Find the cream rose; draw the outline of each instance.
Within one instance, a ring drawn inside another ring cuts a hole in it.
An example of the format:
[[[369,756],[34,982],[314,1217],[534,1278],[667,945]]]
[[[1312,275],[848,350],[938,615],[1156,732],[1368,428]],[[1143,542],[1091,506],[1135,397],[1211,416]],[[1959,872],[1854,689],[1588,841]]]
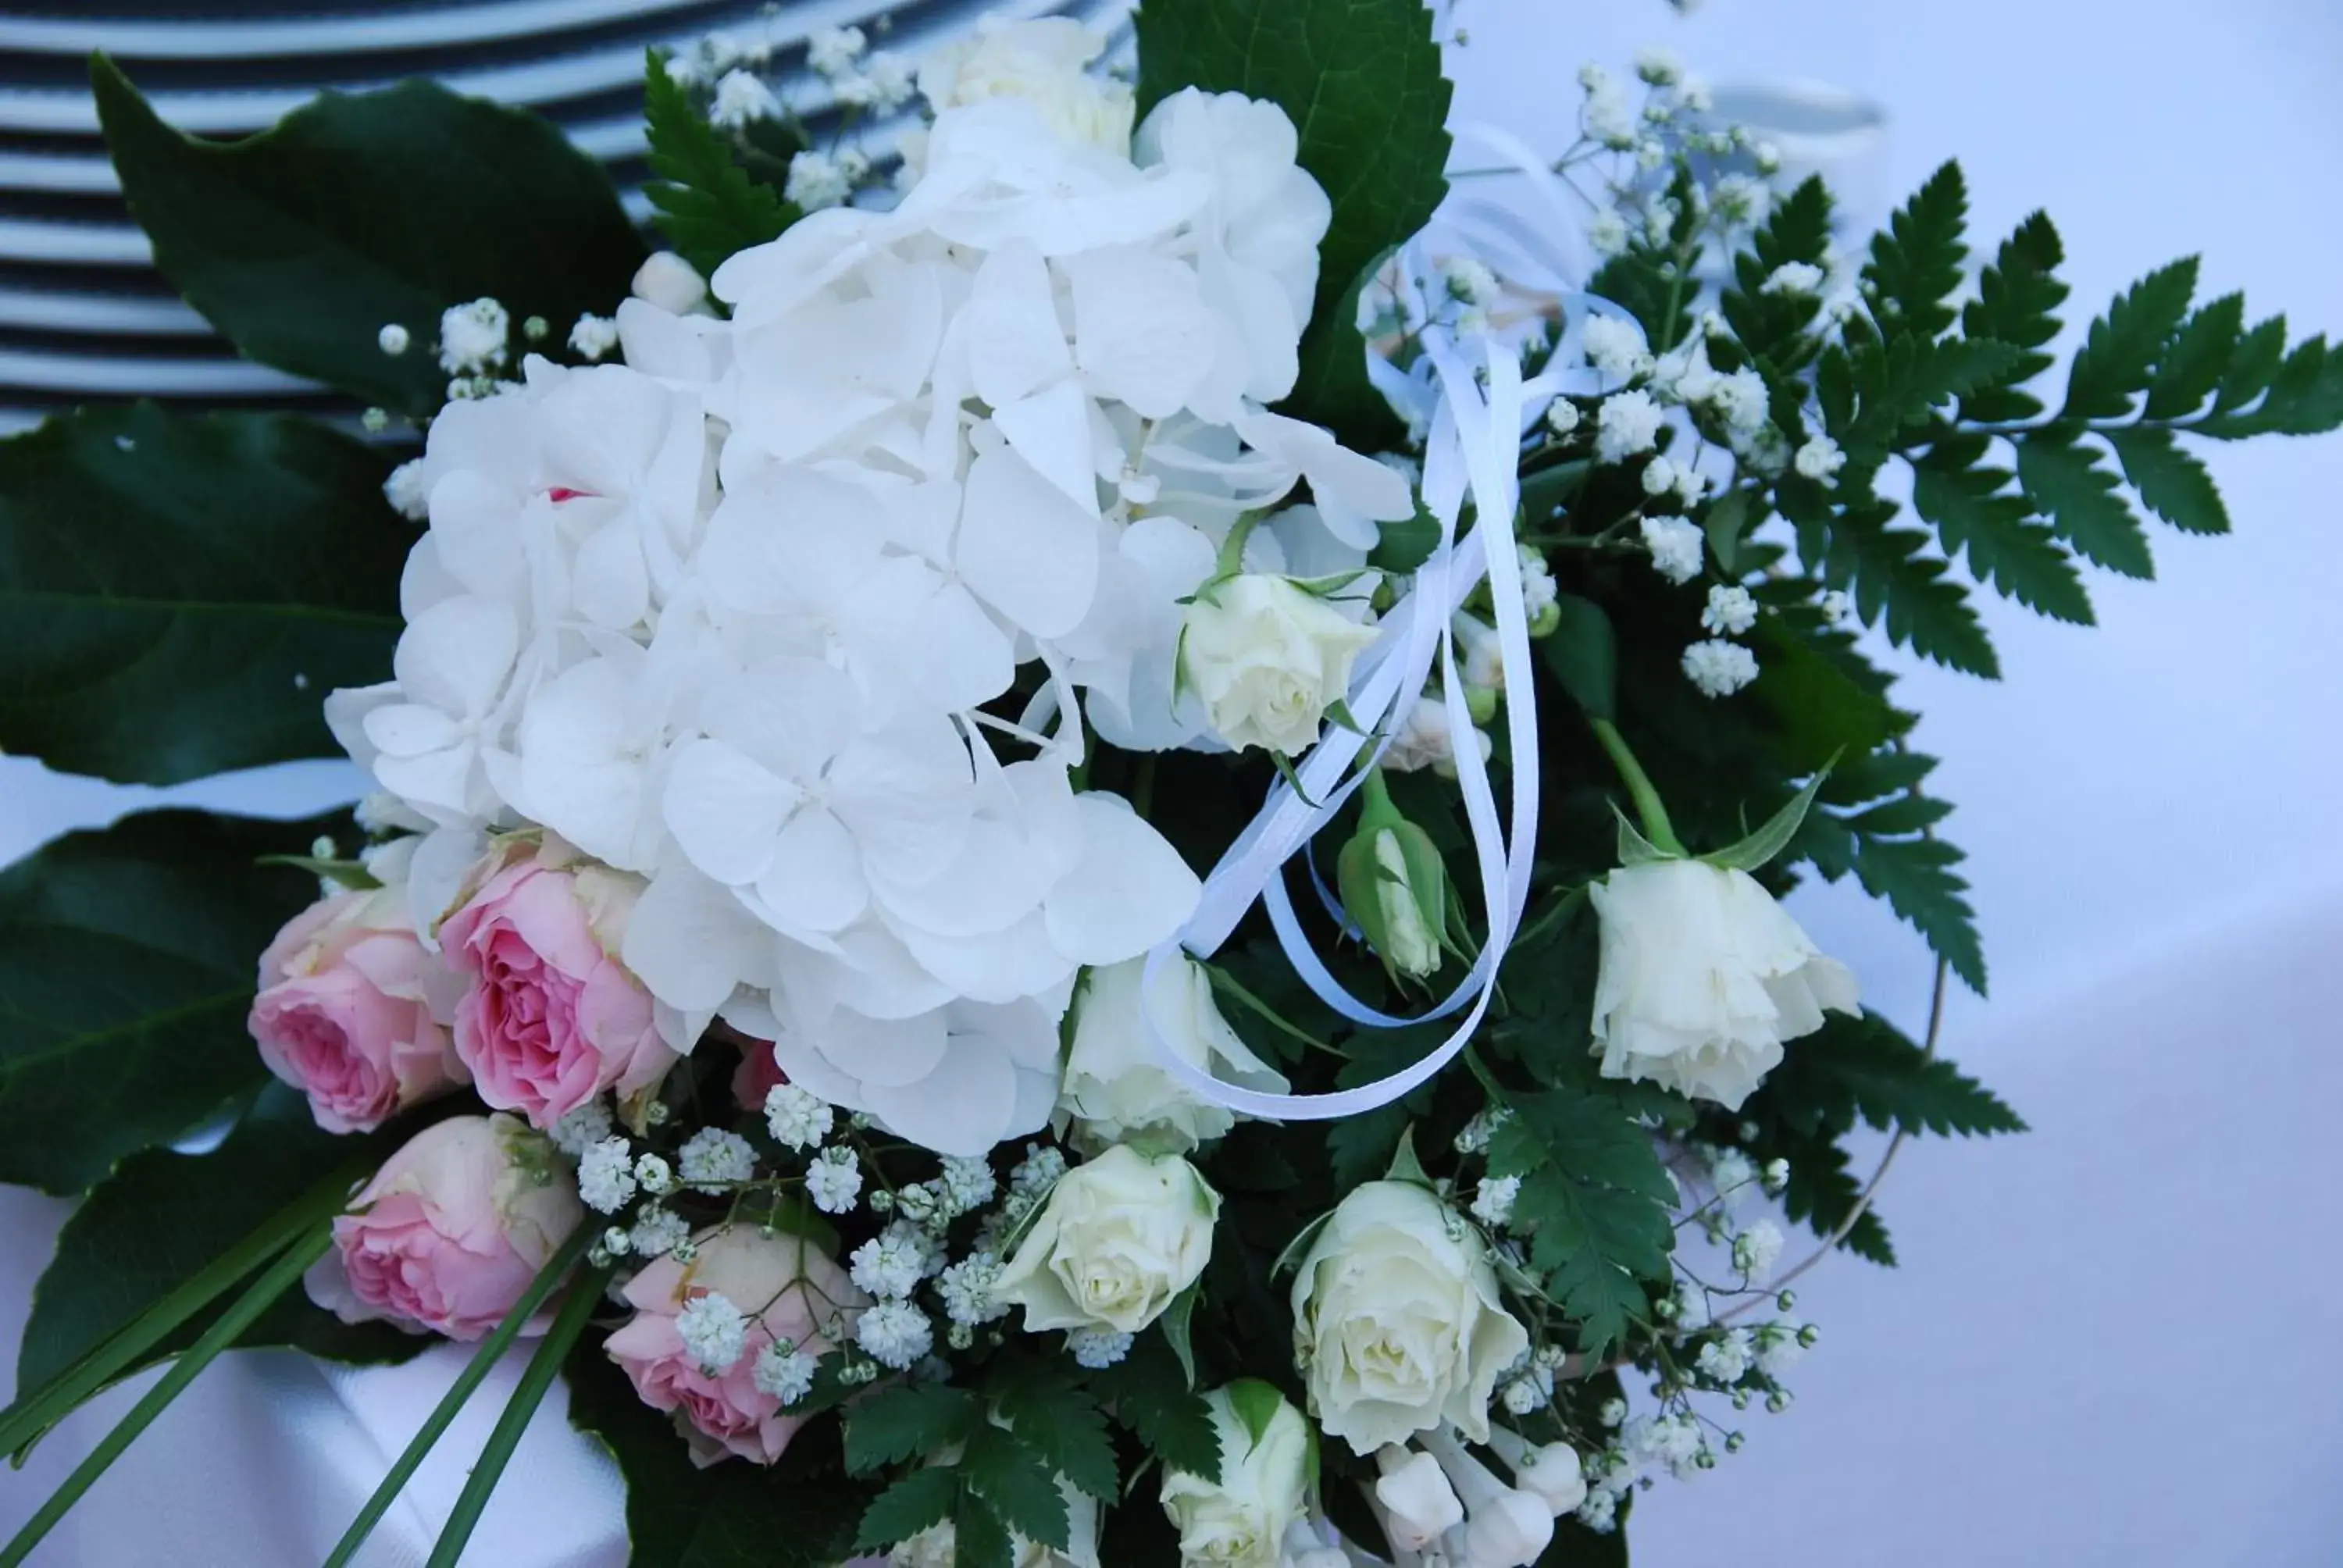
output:
[[[1858,1012],[1856,983],[1847,968],[1822,955],[1798,925],[1749,874],[1690,859],[1667,859],[1619,869],[1589,890],[1600,920],[1600,959],[1592,1031],[1604,1077],[1653,1081],[1684,1094],[1736,1110],[1784,1056],[1784,1042],[1820,1028],[1825,1010]]]
[[[1197,692],[1220,739],[1237,750],[1256,746],[1292,756],[1317,741],[1326,709],[1345,696],[1353,663],[1376,636],[1374,628],[1351,619],[1326,601],[1282,576],[1247,573],[1201,588],[1188,610],[1179,648],[1183,680]]]
[[[1020,22],[989,18],[980,24],[976,35],[937,49],[921,63],[918,86],[935,113],[998,97],[1020,98],[1038,106],[1052,128],[1070,140],[1094,145],[1126,157],[1130,151],[1136,104],[1128,85],[1091,75],[1086,68],[1105,49],[1106,38],[1072,18],[1049,17]]]
[[[1119,1145],[1066,1173],[1057,1183],[1042,1212],[998,1279],[994,1301],[1024,1307],[1027,1331],[1093,1329],[1135,1334],[1152,1322],[1199,1277],[1209,1258],[1220,1199],[1188,1161],[1176,1156],[1151,1159]]]
[[[1320,1427],[1363,1456],[1448,1421],[1478,1443],[1488,1439],[1487,1408],[1495,1381],[1528,1348],[1527,1332],[1502,1308],[1494,1274],[1480,1237],[1421,1185],[1387,1180],[1357,1187],[1337,1208],[1314,1239],[1292,1291],[1297,1357]]]
[[[1060,1105],[1073,1119],[1077,1141],[1092,1149],[1128,1141],[1156,1152],[1185,1152],[1227,1133],[1235,1121],[1232,1111],[1202,1100],[1163,1067],[1149,1028],[1150,1015],[1164,1040],[1185,1060],[1243,1088],[1285,1092],[1288,1081],[1256,1057],[1231,1028],[1213,1000],[1210,978],[1201,965],[1180,954],[1164,965],[1142,1007],[1143,957],[1091,971],[1082,985]]]
[[[1164,1511],[1180,1532],[1181,1563],[1220,1568],[1281,1568],[1288,1530],[1306,1514],[1313,1437],[1303,1416],[1266,1383],[1248,1380],[1206,1395],[1221,1452],[1221,1479],[1215,1483],[1188,1473],[1166,1468],[1160,1495]]]

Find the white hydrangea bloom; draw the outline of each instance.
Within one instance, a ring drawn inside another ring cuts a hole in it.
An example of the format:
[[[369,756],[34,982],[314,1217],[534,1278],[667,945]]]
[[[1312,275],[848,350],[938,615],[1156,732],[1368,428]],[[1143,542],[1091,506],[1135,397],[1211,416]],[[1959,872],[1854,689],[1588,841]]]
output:
[[[625,1137],[606,1137],[584,1148],[578,1161],[578,1181],[580,1199],[588,1208],[603,1214],[613,1213],[625,1206],[635,1195],[637,1185],[630,1146]]]
[[[1745,647],[1713,638],[1687,646],[1681,661],[1685,675],[1702,693],[1715,699],[1733,695],[1755,678],[1759,670],[1755,655]]]
[[[748,1321],[740,1309],[720,1293],[711,1291],[688,1300],[675,1319],[675,1328],[684,1345],[708,1374],[714,1375],[731,1370],[746,1354]]]
[[[1598,415],[1596,456],[1603,462],[1614,463],[1654,447],[1664,417],[1662,409],[1646,391],[1636,389],[1614,393],[1604,400]]]
[[[1701,618],[1702,627],[1710,632],[1725,636],[1741,636],[1754,628],[1757,616],[1757,605],[1748,589],[1736,586],[1719,585],[1711,587]]]
[[[495,298],[485,297],[449,308],[442,314],[439,331],[439,363],[442,369],[455,376],[478,375],[501,368],[507,363],[510,320],[507,308]]]
[[[926,1313],[910,1302],[885,1301],[865,1310],[855,1322],[855,1339],[861,1349],[884,1366],[897,1370],[906,1370],[928,1353],[933,1345],[933,1326]]]
[[[1698,527],[1680,516],[1661,516],[1643,518],[1640,526],[1641,537],[1651,554],[1654,568],[1672,583],[1684,584],[1698,575],[1702,569],[1704,537]]]
[[[683,1182],[704,1193],[721,1193],[730,1186],[749,1181],[755,1171],[755,1154],[750,1143],[737,1134],[719,1128],[704,1128],[691,1135],[679,1151],[679,1168]]]

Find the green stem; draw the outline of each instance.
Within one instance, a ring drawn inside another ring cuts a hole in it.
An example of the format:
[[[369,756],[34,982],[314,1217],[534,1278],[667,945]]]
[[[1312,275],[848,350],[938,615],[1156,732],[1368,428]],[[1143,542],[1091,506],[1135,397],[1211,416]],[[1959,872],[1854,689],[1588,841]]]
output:
[[[1647,838],[1654,846],[1672,855],[1684,856],[1688,853],[1676,836],[1657,791],[1614,724],[1599,717],[1591,720],[1592,728],[1613,761],[1634,803]]]
[[[186,1322],[288,1245],[294,1238],[342,1208],[353,1184],[372,1168],[372,1161],[351,1161],[333,1172],[119,1331],[92,1349],[47,1385],[0,1415],[0,1448],[19,1466],[33,1445],[70,1412],[134,1367],[140,1358]]]
[[[378,1485],[327,1561],[323,1568],[346,1568],[424,1459],[501,1355],[559,1282],[586,1247],[595,1227],[581,1222],[542,1270],[532,1285],[481,1344]]]
[[[600,1300],[609,1271],[608,1266],[582,1272],[548,1334],[539,1344],[472,1470],[436,1543],[426,1568],[455,1568],[479,1517],[529,1422],[548,1390],[568,1352],[582,1334]]]
[[[1130,799],[1134,812],[1144,819],[1151,812],[1158,757],[1151,751],[1141,755],[1135,768]]]
[[[331,1230],[322,1227],[293,1245],[176,1361],[165,1374],[99,1443],[0,1553],[0,1568],[16,1568],[119,1456],[221,1352],[228,1347],[321,1256],[331,1244]]]
[[[1396,826],[1404,819],[1390,796],[1383,768],[1378,765],[1368,769],[1359,792],[1361,800],[1358,832],[1368,833]]]
[[[1249,511],[1239,516],[1219,550],[1214,569],[1214,581],[1242,575],[1242,554],[1251,534],[1262,519],[1263,513]]]

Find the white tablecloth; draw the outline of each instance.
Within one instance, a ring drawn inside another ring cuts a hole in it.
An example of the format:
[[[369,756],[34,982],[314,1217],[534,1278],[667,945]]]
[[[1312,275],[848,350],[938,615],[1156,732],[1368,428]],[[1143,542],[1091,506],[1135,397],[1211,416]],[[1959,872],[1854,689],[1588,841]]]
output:
[[[1881,1203],[1906,1263],[1895,1273],[1837,1261],[1798,1285],[1826,1338],[1798,1373],[1794,1413],[1749,1417],[1750,1447],[1704,1479],[1644,1497],[1634,1528],[1639,1563],[2052,1568],[2080,1564],[2330,1568],[2343,1558],[2343,1278],[2331,1250],[2328,1108],[2343,1101],[2343,1041],[2326,995],[2343,969],[2343,838],[2327,825],[2343,760],[2331,600],[2343,579],[2342,440],[2213,453],[2240,533],[2224,541],[2156,536],[2163,584],[2095,578],[2096,632],[1989,608],[2009,684],[1916,670],[1906,689],[1970,864],[1995,970],[1994,1002],[1956,997],[1946,1048],[2001,1089],[2035,1124],[2031,1138],[1908,1148]],[[2343,223],[2331,173],[2343,160],[2343,17],[2328,0],[1976,0],[1928,6],[1836,0],[1713,0],[1684,23],[1651,0],[1463,0],[1459,108],[1552,146],[1567,139],[1576,61],[1663,39],[1715,80],[1808,75],[1870,92],[1892,110],[1888,187],[1906,191],[1947,155],[1963,158],[1981,239],[2047,205],[2066,235],[2078,321],[2147,266],[2201,248],[2208,295],[2242,286],[2258,314],[2288,307],[2301,327],[2343,327],[2332,293]],[[270,1354],[230,1359],[208,1372],[35,1557],[42,1568],[310,1568],[435,1398],[457,1352],[438,1352],[407,1368],[351,1373]],[[466,1561],[508,1568],[618,1568],[626,1556],[607,1467],[560,1423],[557,1397],[531,1434]],[[1894,920],[1842,890],[1819,890],[1799,907],[1815,937],[1865,974],[1871,1000],[1909,1022],[1925,1008],[1926,960]],[[483,1392],[380,1533],[370,1564],[419,1563],[513,1373]],[[121,805],[0,760],[0,855]],[[60,1204],[0,1193],[0,1332],[12,1337]],[[22,1473],[0,1479],[0,1532],[13,1528],[125,1400],[71,1421]],[[270,787],[282,791],[332,791],[316,769]]]

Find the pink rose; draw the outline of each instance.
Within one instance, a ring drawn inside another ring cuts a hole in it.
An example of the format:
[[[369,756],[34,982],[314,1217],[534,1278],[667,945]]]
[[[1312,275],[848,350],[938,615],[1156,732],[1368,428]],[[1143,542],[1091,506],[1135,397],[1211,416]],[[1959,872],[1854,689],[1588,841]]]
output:
[[[452,1117],[422,1131],[390,1158],[333,1224],[335,1249],[310,1271],[307,1282],[311,1299],[348,1322],[378,1318],[463,1341],[478,1340],[503,1320],[585,1214],[569,1170],[548,1141],[508,1116]]]
[[[814,1241],[785,1233],[769,1236],[754,1226],[739,1226],[696,1236],[696,1258],[689,1267],[665,1256],[636,1275],[623,1292],[637,1315],[608,1338],[605,1350],[631,1378],[642,1400],[655,1409],[672,1412],[698,1464],[719,1462],[729,1452],[767,1465],[779,1458],[805,1417],[784,1414],[779,1398],[758,1388],[754,1373],[759,1352],[780,1339],[818,1359],[869,1300]],[[749,1317],[744,1355],[730,1368],[712,1374],[687,1350],[675,1321],[688,1302],[713,1292]]]
[[[344,892],[313,905],[283,928],[261,959],[256,996],[246,1022],[266,1063],[277,1077],[307,1094],[317,1125],[334,1133],[370,1131],[400,1110],[465,1081],[465,1068],[451,1047],[447,1027],[462,981],[418,941],[404,913],[404,889],[392,886],[371,892]]]
[[[771,1041],[743,1036],[739,1041],[743,1055],[731,1080],[731,1091],[738,1104],[745,1111],[762,1116],[770,1090],[789,1081],[779,1065]]]
[[[651,997],[615,957],[640,881],[575,857],[566,847],[550,840],[540,849],[522,849],[439,926],[440,941],[449,961],[474,979],[455,1014],[455,1045],[483,1100],[497,1108],[519,1111],[542,1129],[609,1088],[628,1095],[655,1084],[677,1058],[656,1029]]]

